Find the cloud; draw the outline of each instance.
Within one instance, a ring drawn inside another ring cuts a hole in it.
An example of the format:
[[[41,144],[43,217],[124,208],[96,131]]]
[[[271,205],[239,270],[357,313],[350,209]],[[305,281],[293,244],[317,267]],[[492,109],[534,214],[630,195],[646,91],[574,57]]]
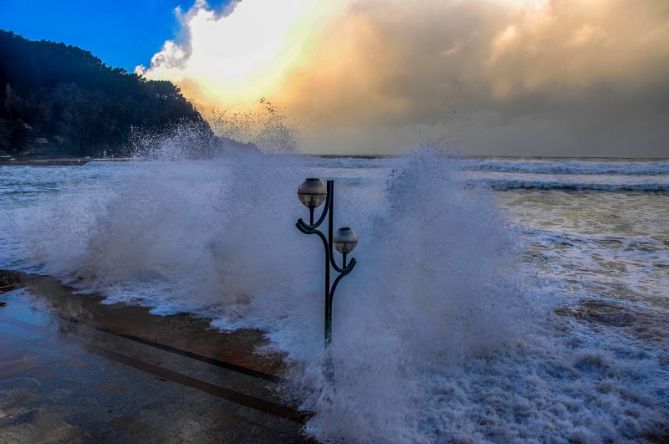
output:
[[[174,80],[200,108],[247,109],[261,97],[267,97],[287,112],[299,129],[305,149],[322,152],[393,152],[443,134],[465,154],[669,156],[669,5],[663,0],[423,0],[417,3],[395,0],[285,0],[242,0],[224,14],[216,14],[201,0],[182,16],[184,41],[167,43],[142,73],[147,77]]]

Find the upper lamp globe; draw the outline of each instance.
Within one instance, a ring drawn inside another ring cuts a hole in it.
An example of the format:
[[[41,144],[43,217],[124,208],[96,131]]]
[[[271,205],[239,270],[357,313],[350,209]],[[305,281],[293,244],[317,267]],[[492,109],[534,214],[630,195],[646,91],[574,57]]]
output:
[[[334,236],[334,245],[337,250],[342,254],[347,254],[353,251],[357,245],[358,241],[357,237],[354,231],[349,227],[340,227],[336,232]]]
[[[325,199],[327,194],[326,187],[320,179],[316,178],[308,178],[298,187],[298,198],[302,204],[311,209],[315,208],[321,205]]]

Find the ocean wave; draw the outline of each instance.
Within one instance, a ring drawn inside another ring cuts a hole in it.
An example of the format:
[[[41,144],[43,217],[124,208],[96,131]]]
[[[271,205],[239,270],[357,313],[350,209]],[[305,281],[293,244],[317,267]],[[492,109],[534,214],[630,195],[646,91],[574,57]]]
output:
[[[517,190],[521,189],[536,190],[580,190],[603,191],[616,192],[620,191],[635,192],[669,192],[669,183],[604,183],[582,182],[574,182],[551,180],[534,180],[536,181],[517,179],[484,179],[483,181],[492,188],[496,190]]]
[[[107,296],[107,301],[146,305],[158,314],[187,312],[211,319],[214,328],[261,328],[295,366],[289,377],[303,408],[313,412],[305,432],[323,442],[410,442],[470,441],[491,442],[539,441],[547,436],[558,442],[636,441],[665,431],[669,418],[664,349],[606,327],[593,330],[583,320],[600,315],[588,305],[572,307],[557,316],[554,309],[572,301],[564,282],[542,284],[534,280],[535,262],[525,262],[523,238],[510,226],[490,189],[465,187],[472,179],[521,180],[519,173],[461,172],[453,161],[424,153],[382,163],[382,168],[347,168],[347,161],[315,163],[309,159],[252,153],[207,161],[145,161],[111,165],[88,165],[57,181],[59,193],[41,192],[40,199],[27,205],[14,201],[0,215],[0,262],[13,267],[36,267],[86,291]],[[334,307],[334,340],[326,352],[322,343],[322,253],[316,239],[309,239],[294,229],[295,219],[306,212],[295,196],[297,183],[310,175],[337,179],[337,220],[354,227],[361,241],[355,255],[361,264],[339,289]],[[52,179],[42,170],[32,169],[35,183]],[[615,178],[598,175],[599,182],[614,182]]]
[[[665,161],[644,162],[594,161],[570,160],[548,161],[494,160],[464,160],[463,165],[463,170],[478,171],[519,173],[563,175],[575,174],[584,175],[607,175],[652,176],[669,175],[669,162]]]

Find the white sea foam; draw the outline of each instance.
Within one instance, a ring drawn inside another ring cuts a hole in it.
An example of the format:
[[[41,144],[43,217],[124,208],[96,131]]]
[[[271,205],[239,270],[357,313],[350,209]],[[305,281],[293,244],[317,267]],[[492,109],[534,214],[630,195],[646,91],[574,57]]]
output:
[[[565,254],[549,251],[544,261],[534,253],[559,246],[558,231],[528,229],[526,220],[510,221],[506,210],[500,211],[494,193],[481,182],[463,181],[459,162],[424,151],[398,160],[327,160],[257,154],[236,154],[206,161],[185,160],[180,154],[116,165],[95,164],[76,170],[64,168],[24,174],[45,176],[22,186],[2,185],[9,189],[26,191],[25,198],[1,196],[10,209],[0,221],[7,247],[2,263],[54,274],[85,291],[98,291],[115,301],[146,304],[159,313],[189,312],[209,317],[217,327],[228,329],[247,326],[265,328],[275,347],[284,350],[296,365],[291,378],[295,392],[315,414],[306,427],[319,440],[350,442],[548,441],[565,442],[636,441],[651,433],[666,433],[669,420],[669,350],[661,323],[661,306],[652,311],[660,337],[649,341],[613,324],[593,325],[587,316],[556,315],[553,309],[571,307],[580,314],[582,299],[603,298],[588,287],[571,288],[560,276],[560,267],[581,266],[574,258],[578,245]],[[320,240],[297,232],[293,222],[305,213],[295,197],[297,184],[308,175],[336,179],[336,222],[353,227],[359,235],[358,268],[339,285],[334,306],[334,339],[329,356],[335,371],[332,382],[323,375],[322,316],[322,254]],[[666,251],[659,242],[654,260],[661,262]],[[586,280],[597,270],[596,263],[580,278]],[[517,207],[506,203],[531,215],[531,205]],[[539,211],[530,220],[541,220]]]
[[[646,176],[669,175],[669,161],[606,161],[584,160],[527,160],[511,159],[507,160],[501,159],[469,159],[462,162],[464,169],[478,171],[562,175],[621,175]]]
[[[599,174],[594,175],[588,174],[566,174],[558,175],[521,172],[510,173],[506,172],[467,172],[462,174],[463,179],[469,180],[479,184],[483,184],[497,190],[536,189],[534,190],[578,190],[611,191],[665,192],[669,191],[669,175],[659,176],[643,176]]]

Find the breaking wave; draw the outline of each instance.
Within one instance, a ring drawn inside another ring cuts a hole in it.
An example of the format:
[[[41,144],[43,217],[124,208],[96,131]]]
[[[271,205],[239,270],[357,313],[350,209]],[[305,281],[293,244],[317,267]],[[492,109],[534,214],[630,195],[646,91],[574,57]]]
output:
[[[497,190],[514,190],[518,189],[539,190],[586,190],[615,192],[619,191],[640,192],[669,192],[669,182],[665,183],[604,183],[582,182],[572,182],[549,180],[502,179],[487,179],[486,181],[489,186]]]
[[[414,442],[542,440],[549,437],[556,442],[630,440],[665,431],[669,420],[669,396],[666,385],[666,352],[656,346],[605,328],[596,330],[570,316],[556,315],[555,308],[578,305],[578,297],[568,298],[560,281],[540,282],[524,257],[527,240],[506,219],[487,184],[462,181],[459,162],[427,151],[387,161],[317,160],[297,156],[234,152],[209,160],[184,160],[182,156],[152,156],[150,160],[112,165],[95,163],[83,168],[88,179],[68,182],[46,200],[21,202],[11,209],[12,223],[1,227],[29,251],[16,251],[15,266],[38,268],[88,292],[101,292],[109,301],[148,305],[158,314],[188,312],[211,319],[217,328],[260,327],[294,365],[290,378],[294,391],[314,415],[307,425],[307,432],[324,442]],[[296,199],[296,185],[309,176],[336,179],[336,222],[352,226],[359,235],[358,268],[339,285],[334,306],[334,340],[326,356],[322,341],[322,254],[319,241],[298,233],[293,223],[306,212]],[[331,362],[335,375],[328,379],[323,370],[325,361]]]
[[[528,161],[495,159],[485,160],[472,160],[463,161],[464,168],[469,170],[480,171],[561,175],[623,175],[648,176],[669,175],[669,161],[599,161],[577,160],[557,160],[553,161],[541,160]]]

